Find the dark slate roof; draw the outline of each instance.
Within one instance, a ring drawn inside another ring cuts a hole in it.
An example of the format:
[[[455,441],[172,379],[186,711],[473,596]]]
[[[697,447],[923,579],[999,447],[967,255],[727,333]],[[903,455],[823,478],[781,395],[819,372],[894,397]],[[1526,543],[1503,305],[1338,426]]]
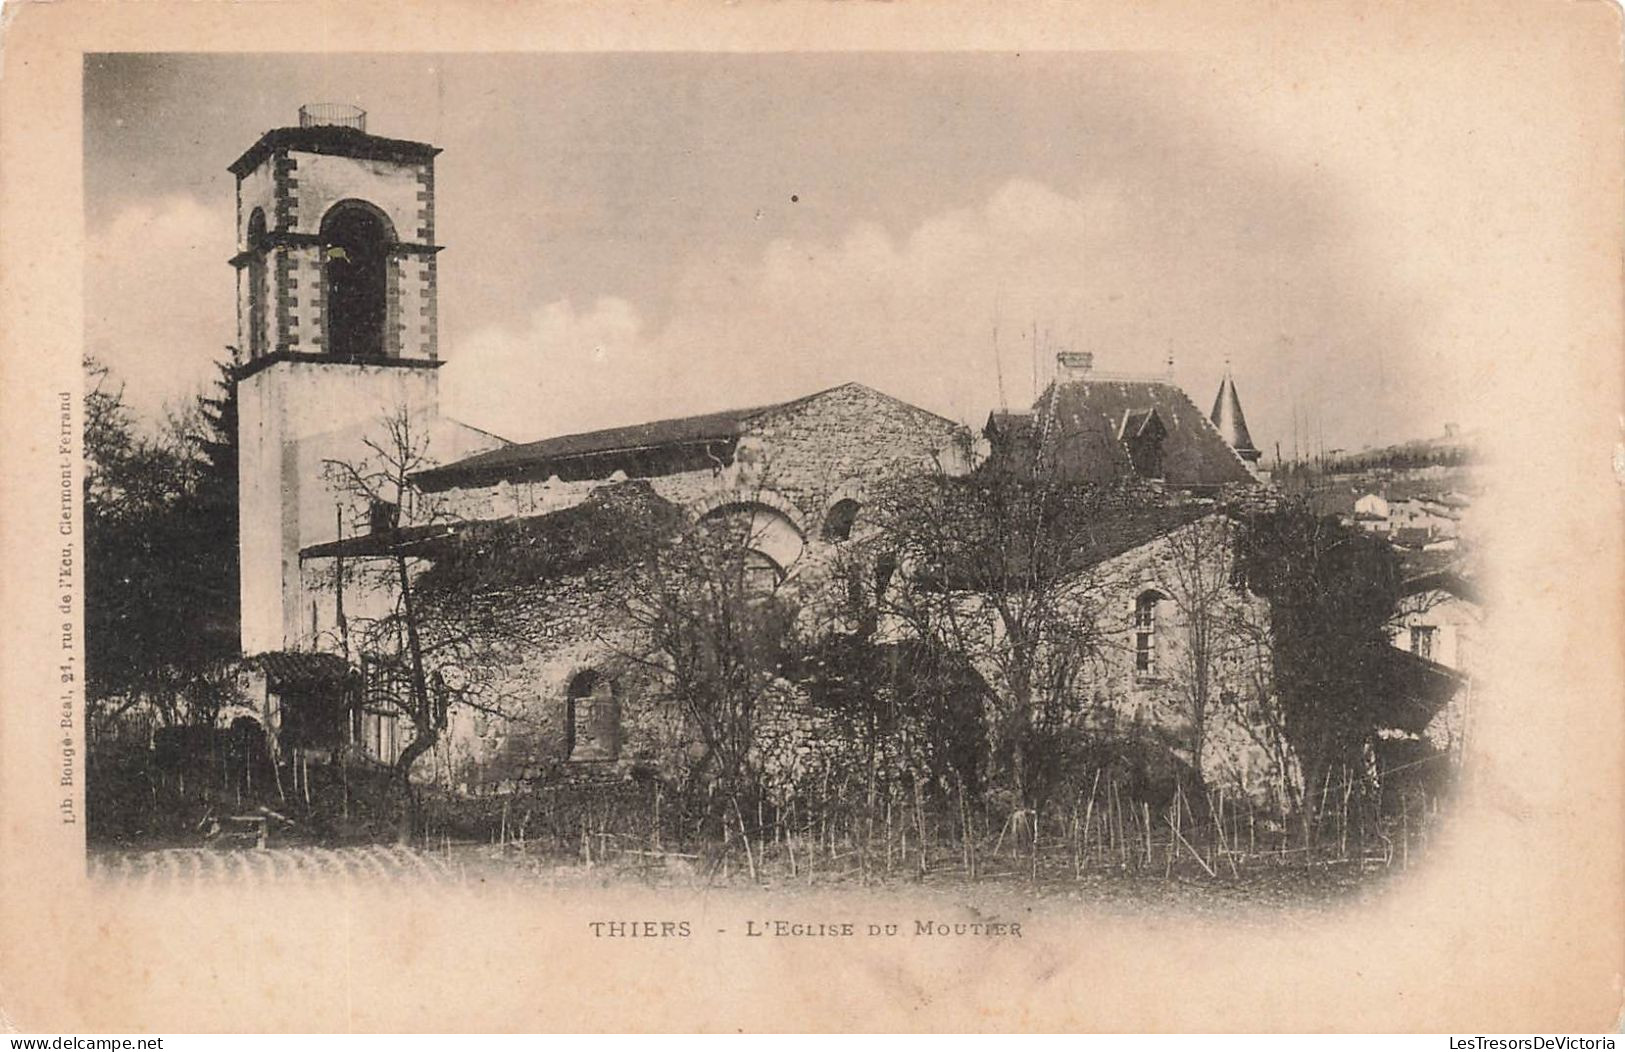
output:
[[[777,405],[702,414],[566,435],[502,447],[415,474],[415,480],[426,489],[432,490],[469,482],[494,481],[520,472],[531,472],[571,460],[684,445],[699,446],[717,442],[728,446],[723,452],[731,452],[731,443],[738,438],[745,420]]]
[[[373,557],[387,555],[399,551],[412,552],[453,533],[455,528],[448,524],[429,524],[375,531],[306,547],[300,551],[300,559],[337,557]]]
[[[1031,430],[1034,418],[1030,411],[1022,410],[1006,410],[992,410],[985,428],[989,434],[1002,436],[1021,434]]]
[[[1253,481],[1250,472],[1210,421],[1175,384],[1158,380],[1089,379],[1050,385],[1034,406],[1034,427],[1054,469],[1064,478],[1098,483],[1134,474],[1124,434],[1154,413],[1168,431],[1162,445],[1162,467],[1166,484],[1175,488],[1210,488]]]
[[[1389,645],[1377,645],[1372,648],[1375,678],[1378,688],[1372,697],[1377,709],[1375,714],[1380,724],[1414,734],[1421,734],[1433,717],[1468,680],[1466,676],[1445,666]]]
[[[1111,509],[1095,520],[1079,543],[1076,566],[1080,569],[1099,564],[1152,542],[1198,520],[1220,513],[1213,506],[1202,504],[1173,504],[1169,505],[1128,506]]]
[[[988,505],[1008,502],[1010,491],[996,492],[1005,484],[981,475],[947,481],[950,497],[942,513],[962,521],[961,527],[947,532],[955,540],[945,545],[935,568],[921,568],[922,576],[938,587],[974,591],[1005,576],[1011,582],[1027,580],[1032,577],[1031,551],[1034,546],[1053,552],[1064,546],[1065,558],[1051,558],[1039,569],[1046,573],[1076,574],[1145,545],[1201,519],[1225,512],[1209,500],[1191,499],[1158,492],[1135,481],[1075,490],[1070,509],[1057,508],[1045,521],[1050,531],[1048,541],[1018,532],[1014,538],[1001,538],[982,510]],[[990,486],[996,488],[990,499],[980,496],[977,491]],[[987,470],[999,471],[997,464]]]
[[[386,160],[401,163],[414,163],[430,160],[442,150],[427,143],[374,136],[353,128],[329,125],[308,127],[286,127],[269,130],[227,169],[240,178],[255,169],[268,155],[288,150],[372,160]]]

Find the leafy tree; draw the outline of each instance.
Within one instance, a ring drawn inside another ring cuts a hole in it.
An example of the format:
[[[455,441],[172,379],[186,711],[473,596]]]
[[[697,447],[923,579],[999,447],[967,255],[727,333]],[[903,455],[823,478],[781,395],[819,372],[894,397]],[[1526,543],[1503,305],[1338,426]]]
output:
[[[1316,517],[1301,505],[1290,504],[1253,515],[1242,530],[1239,567],[1249,589],[1268,600],[1276,689],[1280,700],[1282,728],[1302,767],[1308,802],[1334,769],[1360,770],[1364,749],[1378,728],[1385,689],[1384,672],[1390,620],[1397,602],[1400,576],[1397,556],[1388,545],[1328,518]]]
[[[207,715],[221,665],[237,651],[237,586],[235,386],[226,365],[216,394],[170,412],[158,428],[143,428],[124,401],[123,390],[103,363],[86,358],[84,514],[86,569],[87,694],[97,716],[114,717],[144,702],[167,724]]]

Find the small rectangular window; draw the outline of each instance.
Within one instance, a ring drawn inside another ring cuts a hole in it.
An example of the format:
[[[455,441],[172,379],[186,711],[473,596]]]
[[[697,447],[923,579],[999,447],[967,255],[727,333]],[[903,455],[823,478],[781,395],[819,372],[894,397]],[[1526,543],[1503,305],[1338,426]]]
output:
[[[1137,599],[1134,614],[1135,640],[1135,668],[1138,675],[1153,676],[1156,671],[1155,639],[1158,603],[1161,597],[1157,592],[1145,592]]]
[[[1436,631],[1435,626],[1412,626],[1410,630],[1410,651],[1418,656],[1429,660],[1433,659],[1435,635]]]

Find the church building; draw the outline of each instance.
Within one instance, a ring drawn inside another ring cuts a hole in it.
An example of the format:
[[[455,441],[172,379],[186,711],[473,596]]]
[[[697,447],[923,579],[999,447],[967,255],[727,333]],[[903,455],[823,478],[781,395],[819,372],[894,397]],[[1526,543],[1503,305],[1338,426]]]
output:
[[[237,701],[221,718],[258,721],[274,753],[294,749],[319,760],[347,748],[389,764],[410,745],[413,724],[382,699],[402,672],[368,651],[361,624],[387,622],[404,597],[394,573],[433,574],[455,547],[517,537],[548,561],[589,533],[635,522],[741,522],[748,570],[767,587],[810,588],[829,576],[845,545],[863,530],[865,504],[889,480],[930,472],[953,475],[975,470],[974,442],[963,425],[860,384],[847,383],[786,401],[514,443],[442,415],[437,400],[439,235],[435,215],[435,146],[368,134],[363,113],[344,107],[304,107],[297,126],[269,130],[229,167],[237,182],[237,278],[242,652]],[[591,560],[580,560],[524,595],[526,650],[509,655],[502,706],[456,704],[471,669],[437,670],[433,690],[447,703],[428,775],[463,790],[512,783],[587,764],[597,771],[658,760],[662,733],[655,715],[636,711],[636,670],[614,650],[616,602]],[[1256,484],[1257,460],[1233,383],[1226,374],[1212,414],[1204,416],[1172,381],[1096,374],[1088,354],[1062,354],[1059,375],[1029,412],[994,412],[985,428],[989,460],[1039,456],[1066,478],[1089,483],[1128,476],[1198,498]],[[1142,692],[1161,682],[1147,672],[1157,591],[1144,583],[1166,535],[1130,537],[1110,554],[1124,581],[1123,654]]]

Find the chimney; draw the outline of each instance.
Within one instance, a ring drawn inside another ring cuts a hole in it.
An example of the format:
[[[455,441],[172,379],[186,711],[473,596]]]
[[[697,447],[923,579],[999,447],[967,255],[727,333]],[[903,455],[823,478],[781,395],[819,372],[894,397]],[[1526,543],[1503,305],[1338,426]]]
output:
[[[1057,381],[1061,384],[1086,380],[1092,369],[1093,352],[1061,352],[1056,355],[1057,365]]]

